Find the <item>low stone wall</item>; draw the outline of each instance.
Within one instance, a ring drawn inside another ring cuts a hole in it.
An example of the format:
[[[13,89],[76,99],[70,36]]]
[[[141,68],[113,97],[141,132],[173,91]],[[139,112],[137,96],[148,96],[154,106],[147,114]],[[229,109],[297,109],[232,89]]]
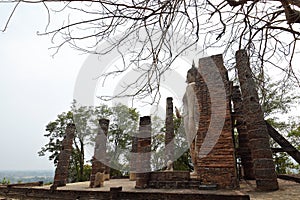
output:
[[[84,200],[94,199],[101,200],[156,200],[192,200],[196,199],[203,200],[248,200],[250,199],[249,195],[228,195],[213,193],[208,193],[202,194],[196,193],[191,193],[157,192],[151,192],[121,191],[122,188],[111,188],[111,191],[95,191],[61,190],[57,190],[51,191],[47,189],[31,188],[22,188],[18,187],[14,188],[8,188],[0,185],[0,196],[5,196],[5,197],[21,199],[32,200],[44,199],[51,200],[73,200],[77,199]]]
[[[151,172],[150,175],[148,186],[149,188],[162,189],[199,189],[200,184],[201,186],[201,181],[197,180],[192,180],[190,177],[190,172],[188,171],[161,171],[159,172]]]
[[[284,180],[293,181],[299,183],[300,183],[300,175],[286,174],[278,174],[277,177]]]
[[[190,180],[188,181],[149,181],[149,188],[158,189],[180,189],[193,189],[197,190],[200,189],[201,185],[201,182],[197,180]]]
[[[164,172],[166,171],[161,171],[159,172],[151,172],[150,175],[150,181],[183,181],[187,180],[186,181],[190,180],[190,172],[188,171],[170,171]]]

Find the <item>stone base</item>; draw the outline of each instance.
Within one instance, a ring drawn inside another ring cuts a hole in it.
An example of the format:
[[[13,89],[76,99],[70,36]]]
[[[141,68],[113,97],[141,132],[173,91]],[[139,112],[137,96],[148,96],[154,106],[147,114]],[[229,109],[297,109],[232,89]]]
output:
[[[190,178],[194,180],[200,180],[201,179],[200,175],[197,174],[193,172],[194,173],[190,173]]]
[[[196,181],[191,180],[187,181],[149,181],[149,185],[148,186],[149,188],[160,189],[199,189],[201,182],[200,181]]]
[[[189,171],[162,171],[160,172],[151,172],[150,174],[150,178],[148,186],[149,188],[162,189],[198,189],[201,182],[198,180],[191,180],[190,173]]]
[[[136,184],[135,188],[140,189],[144,189],[150,187],[148,186],[149,184],[150,176],[150,172],[146,172],[148,173],[137,173],[136,176]]]
[[[106,181],[110,180],[110,174],[104,174],[104,180]]]
[[[190,180],[190,172],[188,171],[161,171],[157,172],[151,172],[150,175],[150,181],[186,181]]]
[[[201,184],[201,186],[200,184],[198,188],[201,190],[216,190],[217,189],[217,185],[214,184],[206,185]]]
[[[239,184],[234,172],[234,168],[228,168],[222,167],[224,168],[216,167],[207,168],[203,167],[202,166],[199,171],[200,179],[203,185],[218,185],[216,186],[220,189],[235,189],[239,187]]]
[[[131,181],[135,181],[136,179],[136,173],[132,172],[130,172],[129,177],[130,182]]]

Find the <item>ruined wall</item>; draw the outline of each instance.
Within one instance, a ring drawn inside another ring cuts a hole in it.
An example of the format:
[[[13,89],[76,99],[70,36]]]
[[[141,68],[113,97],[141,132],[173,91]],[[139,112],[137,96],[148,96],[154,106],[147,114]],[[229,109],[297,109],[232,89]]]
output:
[[[52,189],[56,189],[58,187],[65,186],[67,182],[68,176],[68,171],[71,153],[72,153],[72,147],[73,141],[75,134],[76,129],[74,124],[68,124],[66,128],[66,131],[65,136],[62,142],[62,147],[61,151],[59,155],[58,162],[55,172],[54,182],[52,186],[51,187]]]
[[[232,89],[232,97],[234,112],[235,125],[237,129],[238,135],[238,153],[241,159],[241,163],[244,171],[244,178],[248,180],[252,180],[255,179],[253,168],[253,162],[250,149],[249,144],[248,132],[246,124],[244,120],[243,113],[243,104],[241,94],[239,87],[240,86],[233,86]]]
[[[244,120],[245,120],[248,132],[249,144],[253,161],[255,178],[256,180],[257,189],[265,191],[272,190],[277,190],[278,188],[277,176],[275,170],[275,166],[272,157],[272,153],[270,148],[268,131],[264,120],[264,116],[261,107],[259,103],[259,99],[254,80],[253,81],[249,58],[245,50],[240,50],[236,52],[236,64],[242,95]]]
[[[201,59],[200,58],[198,68],[201,77],[195,88],[198,101],[200,114],[199,127],[196,138],[196,158],[197,172],[203,184],[217,184],[219,188],[234,188],[238,187],[235,156],[235,150],[233,141],[233,137],[231,117],[230,90],[227,71],[223,64],[222,54]]]
[[[99,130],[95,140],[95,144],[94,155],[92,159],[92,169],[90,179],[90,187],[94,187],[96,173],[99,172],[103,173],[104,171],[107,177],[108,175],[109,177],[110,170],[109,166],[103,164],[108,162],[107,158],[106,149],[106,139],[108,131],[109,125],[109,120],[107,119],[103,119],[103,118],[99,120]],[[104,163],[100,161],[102,160],[105,162]]]
[[[149,183],[150,174],[151,168],[150,164],[151,154],[151,117],[149,116],[143,116],[145,117],[140,117],[138,141],[137,152],[138,152],[137,156],[136,165],[136,188],[147,188]]]

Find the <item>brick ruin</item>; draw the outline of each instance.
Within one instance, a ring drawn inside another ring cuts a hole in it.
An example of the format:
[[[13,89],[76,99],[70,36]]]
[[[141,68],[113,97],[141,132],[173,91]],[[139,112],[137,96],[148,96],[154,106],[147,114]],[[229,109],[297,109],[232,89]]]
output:
[[[194,173],[196,178],[201,181],[201,184],[215,184],[220,188],[238,188],[238,181],[236,155],[240,157],[244,172],[244,179],[256,179],[257,190],[266,191],[277,190],[278,186],[276,173],[269,141],[269,136],[261,107],[258,100],[258,95],[252,77],[249,60],[246,51],[242,50],[237,52],[236,57],[236,65],[240,86],[234,86],[229,81],[227,71],[223,63],[222,55],[217,55],[199,59],[198,66],[194,66],[188,71],[187,78],[188,84],[185,97],[183,101],[188,110],[185,116],[185,121],[189,136],[193,130],[197,133],[191,142],[190,149],[191,155],[195,169]],[[234,136],[234,128],[236,127],[238,134],[238,149],[236,146]]]
[[[199,107],[199,112],[200,118],[197,133],[195,139],[195,149],[196,157],[194,165],[196,166],[196,173],[203,184],[216,184],[220,188],[237,188],[238,184],[235,154],[235,149],[233,140],[232,121],[231,113],[230,92],[229,82],[227,72],[223,64],[222,54],[200,59],[198,64],[199,80],[196,80],[195,89]],[[219,74],[220,77],[215,77]]]
[[[249,145],[248,133],[246,123],[243,116],[243,104],[241,94],[239,87],[240,86],[232,86],[232,99],[234,112],[235,124],[238,134],[238,146],[241,163],[243,163],[243,168],[244,169],[239,171],[241,175],[243,170],[243,174],[243,175],[245,179],[250,180],[254,180],[255,178],[253,168],[253,163],[251,155],[251,153]]]
[[[248,54],[243,50],[236,52],[236,66],[238,73],[239,85],[233,85],[229,80],[227,71],[224,65],[222,55],[217,55],[199,59],[196,67],[195,63],[187,74],[187,88],[183,100],[184,108],[183,121],[187,138],[190,145],[190,152],[194,168],[194,173],[179,171],[169,171],[151,172],[150,160],[151,156],[151,116],[140,117],[139,131],[132,138],[132,145],[130,169],[130,180],[136,180],[136,188],[199,188],[203,186],[208,187],[212,186],[223,189],[234,189],[239,187],[239,177],[237,167],[237,156],[241,158],[241,163],[243,167],[243,178],[256,180],[257,189],[263,191],[278,190],[277,177],[270,147],[268,129],[263,117],[263,113],[258,100],[258,95],[252,78]],[[92,172],[90,180],[90,187],[93,187],[96,173],[101,172],[109,173],[109,168],[96,158],[106,159],[106,142],[99,138],[107,136],[109,120],[105,119],[99,119],[100,129],[96,139],[95,152],[92,162]],[[55,176],[54,186],[61,186],[66,184],[68,160],[72,146],[72,136],[74,138],[75,126],[73,125],[66,129],[67,134],[56,171]],[[166,111],[166,122],[165,145],[169,147],[165,152],[165,161],[174,160],[172,153],[174,146],[174,140],[173,105],[172,98],[167,98]],[[236,143],[234,132],[235,128],[238,134]]]
[[[272,152],[270,147],[268,130],[265,122],[263,112],[259,103],[259,99],[257,91],[255,87],[255,83],[252,77],[252,74],[250,66],[249,58],[245,50],[239,50],[236,54],[236,67],[238,71],[238,75],[242,96],[243,107],[242,108],[243,114],[243,118],[246,124],[250,150],[253,164],[253,168],[254,176],[256,181],[257,189],[265,191],[270,190],[277,190],[278,188],[277,176],[275,171],[275,167],[272,156]]]
[[[146,188],[148,187],[149,179],[151,168],[150,164],[151,154],[151,117],[149,116],[145,116],[140,118],[140,123],[137,144],[137,158],[135,163],[136,167],[136,188]]]
[[[91,188],[95,187],[95,177],[98,172],[106,174],[105,175],[105,179],[107,180],[109,179],[110,169],[105,163],[108,163],[108,160],[106,152],[106,144],[107,140],[106,139],[108,131],[109,125],[109,120],[103,118],[99,120],[99,130],[95,140],[95,144],[94,155],[92,159],[92,170],[90,178],[90,186]]]
[[[75,135],[76,127],[75,129],[75,124],[68,124],[66,128],[65,135],[65,136],[62,142],[62,148],[60,153],[58,159],[57,167],[56,167],[53,185],[51,187],[52,190],[54,190],[58,187],[65,186],[67,182],[68,178],[68,170],[70,161],[70,157],[72,152],[72,148],[73,140]]]

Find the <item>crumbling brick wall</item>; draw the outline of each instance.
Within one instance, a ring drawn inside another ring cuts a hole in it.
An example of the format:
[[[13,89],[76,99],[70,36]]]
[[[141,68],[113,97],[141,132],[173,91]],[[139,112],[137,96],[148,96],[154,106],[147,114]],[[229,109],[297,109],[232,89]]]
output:
[[[248,132],[245,120],[244,121],[243,110],[243,104],[241,94],[239,87],[240,86],[233,86],[232,89],[232,97],[234,112],[235,126],[237,130],[238,134],[238,154],[241,159],[241,162],[244,174],[243,175],[245,179],[249,180],[253,180],[255,179],[253,166],[253,162],[250,149],[249,144]]]
[[[234,188],[238,187],[237,173],[236,169],[235,150],[234,146],[231,116],[230,90],[228,77],[226,68],[224,67],[222,55],[217,55],[200,59],[198,65],[198,69],[201,77],[199,81],[199,85],[196,89],[196,93],[198,100],[200,116],[199,127],[196,137],[196,158],[197,172],[203,184],[217,184],[219,188]]]
[[[267,128],[266,124],[264,120],[264,116],[263,112],[259,103],[259,99],[254,80],[253,81],[249,58],[247,54],[246,50],[240,50],[236,52],[236,64],[242,95],[244,120],[245,120],[248,132],[249,144],[253,161],[254,171],[256,182],[257,189],[265,191],[272,190],[277,190],[278,188],[277,176],[275,170],[275,166],[273,160],[269,142],[269,137]]]
[[[137,149],[138,155],[137,153],[136,168],[136,188],[147,188],[149,183],[150,174],[151,168],[150,164],[151,154],[151,117],[149,116],[143,116],[145,117],[140,117],[138,141]]]
[[[56,189],[58,187],[65,186],[67,182],[68,176],[68,170],[70,161],[70,157],[72,153],[72,148],[73,140],[75,136],[75,130],[76,132],[75,124],[68,124],[66,128],[66,131],[65,136],[62,142],[62,147],[61,151],[59,155],[58,162],[55,172],[54,182],[52,186],[51,187],[52,189]]]
[[[96,142],[95,146],[94,155],[92,159],[92,169],[90,179],[90,187],[94,187],[95,177],[96,173],[99,172],[104,173],[109,175],[110,171],[110,169],[107,165],[108,160],[106,152],[106,139],[108,131],[109,125],[109,120],[103,118],[99,120],[99,129],[98,134],[96,137]],[[100,160],[104,161],[105,162],[100,162],[102,161]],[[107,164],[105,165],[104,163],[105,163]]]

